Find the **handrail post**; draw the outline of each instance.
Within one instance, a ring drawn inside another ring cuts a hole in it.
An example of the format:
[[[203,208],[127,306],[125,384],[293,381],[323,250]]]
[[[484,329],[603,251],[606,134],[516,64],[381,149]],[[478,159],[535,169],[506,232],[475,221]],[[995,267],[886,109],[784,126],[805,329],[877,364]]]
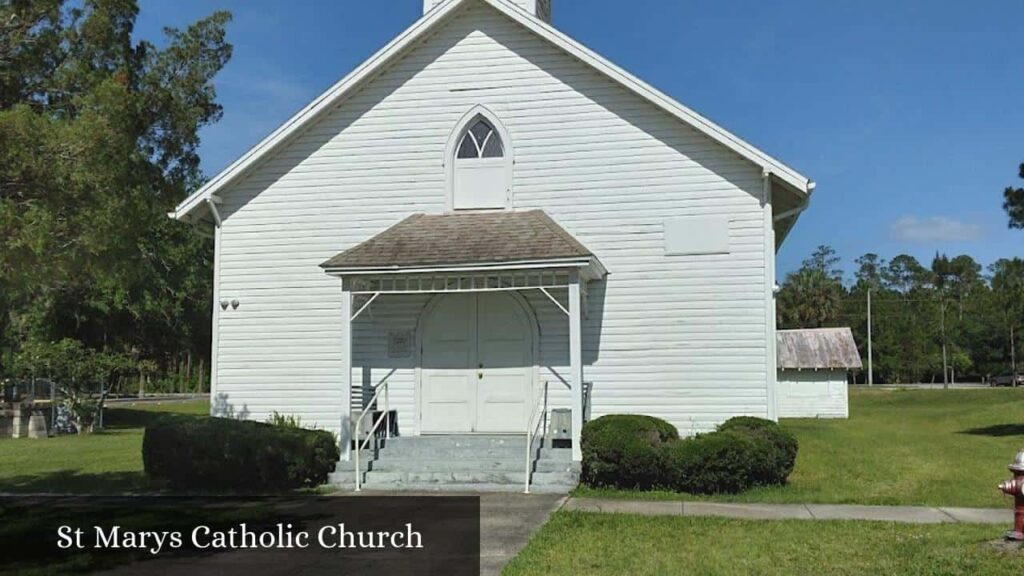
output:
[[[358,424],[357,422],[356,435],[355,464],[355,471],[356,479],[355,492],[361,492],[361,473],[359,453],[360,451],[360,441],[358,437],[359,431]]]
[[[387,421],[390,427],[389,390],[389,382],[386,378],[382,383],[377,386],[376,391],[367,405],[362,411],[354,424],[355,430],[355,471],[356,477],[355,492],[361,492],[361,478],[360,453],[368,444],[371,439],[375,439],[375,435],[380,427],[381,423]],[[385,412],[374,421],[367,438],[361,442],[358,436],[362,422],[366,416],[376,404],[382,392],[384,392]]]

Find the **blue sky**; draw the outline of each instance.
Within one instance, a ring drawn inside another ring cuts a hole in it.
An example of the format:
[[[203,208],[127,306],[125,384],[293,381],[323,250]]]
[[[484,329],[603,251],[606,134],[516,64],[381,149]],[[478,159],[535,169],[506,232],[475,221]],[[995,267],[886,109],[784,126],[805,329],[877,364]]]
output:
[[[936,252],[971,254],[984,264],[1005,256],[1024,256],[1024,232],[1008,230],[1000,202],[1004,187],[1024,184],[1015,176],[1024,156],[1024,1],[975,0],[971,2],[814,0],[755,2],[744,0],[553,0],[554,25],[601,54],[818,182],[812,205],[779,253],[779,275],[794,268],[820,243],[835,246],[848,268],[860,254],[873,251],[887,258],[905,251],[928,263]],[[142,0],[137,35],[158,40],[162,25],[182,26],[221,7],[235,14],[228,32],[235,56],[216,81],[219,97],[226,110],[222,122],[203,131],[203,168],[211,176],[412,23],[422,12],[422,0],[271,1],[267,0]]]

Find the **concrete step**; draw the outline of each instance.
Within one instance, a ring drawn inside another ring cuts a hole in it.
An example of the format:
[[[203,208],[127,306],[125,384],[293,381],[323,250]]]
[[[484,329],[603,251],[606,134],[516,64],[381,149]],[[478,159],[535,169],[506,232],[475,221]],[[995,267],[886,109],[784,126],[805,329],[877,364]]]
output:
[[[419,471],[398,471],[390,472],[371,470],[365,474],[366,484],[395,485],[476,484],[522,484],[525,480],[523,472],[479,471],[457,471],[441,472]],[[578,477],[574,472],[537,472],[532,475],[532,481],[534,485],[555,484],[575,484]]]
[[[406,436],[386,439],[382,442],[389,448],[400,448],[406,445],[412,445],[418,448],[436,447],[441,448],[517,448],[524,451],[526,444],[525,435],[449,435],[431,436]],[[536,439],[535,444],[540,445],[540,439]]]
[[[445,459],[399,458],[382,455],[381,459],[373,462],[371,469],[375,471],[429,471],[433,472],[460,471],[484,471],[521,472],[525,471],[525,461],[521,459],[489,459],[483,458]],[[539,472],[572,472],[578,470],[578,465],[570,461],[542,459],[533,461],[533,470]],[[355,466],[347,466],[347,470],[353,471]]]
[[[448,459],[452,460],[473,458],[482,459],[518,459],[523,460],[525,456],[525,446],[512,447],[508,446],[478,447],[457,447],[426,444],[405,443],[397,444],[389,443],[378,451],[380,459],[393,458]],[[536,447],[535,452],[535,458],[568,461],[572,460],[571,449],[553,449]],[[361,457],[371,458],[374,453],[371,449],[362,452]]]
[[[523,493],[524,483],[512,484],[488,484],[482,483],[462,484],[381,484],[370,481],[363,485],[362,489],[367,492],[394,492],[399,491],[426,492],[478,493],[485,492],[514,493]],[[531,485],[530,492],[536,494],[568,494],[577,486],[574,484],[565,484]],[[341,486],[342,490],[351,490],[353,486]]]

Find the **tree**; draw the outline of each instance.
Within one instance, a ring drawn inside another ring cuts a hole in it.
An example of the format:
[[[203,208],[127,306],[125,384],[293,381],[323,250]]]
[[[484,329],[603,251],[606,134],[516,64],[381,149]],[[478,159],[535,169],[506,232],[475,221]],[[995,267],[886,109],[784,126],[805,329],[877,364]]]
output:
[[[841,314],[842,302],[845,291],[840,280],[841,273],[837,267],[840,261],[833,249],[827,246],[819,246],[811,256],[804,261],[800,269],[787,275],[783,283],[777,298],[778,325],[783,328],[813,328],[837,325]]]
[[[842,272],[839,266],[841,259],[833,248],[827,245],[819,245],[811,255],[811,256],[802,262],[802,268],[819,272],[831,278],[842,281]]]
[[[1017,258],[998,260],[990,266],[992,291],[996,296],[998,304],[1003,311],[1003,317],[1008,338],[1010,359],[1012,368],[1016,372],[1016,333],[1024,317],[1024,260]]]
[[[212,80],[231,55],[231,46],[224,40],[228,13],[218,12],[181,30],[167,29],[164,48],[132,38],[138,8],[134,0],[41,0],[0,2],[0,265],[0,348],[17,350],[32,342],[76,341],[95,352],[147,357],[168,368],[179,353],[208,353],[211,243],[168,219],[165,214],[201,182],[198,151],[200,129],[221,117]]]
[[[1004,202],[1003,206],[1008,215],[1010,228],[1024,229],[1024,187],[1020,188],[1015,188],[1009,185],[1004,191]],[[1019,177],[1024,179],[1024,162],[1019,167]]]
[[[64,339],[53,343],[29,342],[24,345],[15,360],[16,370],[23,377],[40,376],[51,380],[60,391],[78,433],[92,432],[101,417],[106,396],[121,378],[136,368],[129,359],[121,355],[101,352],[87,348],[76,340]]]
[[[885,260],[873,253],[868,253],[854,260],[858,267],[855,273],[856,285],[861,285],[866,289],[878,290],[882,287],[883,281],[883,270],[886,266]]]

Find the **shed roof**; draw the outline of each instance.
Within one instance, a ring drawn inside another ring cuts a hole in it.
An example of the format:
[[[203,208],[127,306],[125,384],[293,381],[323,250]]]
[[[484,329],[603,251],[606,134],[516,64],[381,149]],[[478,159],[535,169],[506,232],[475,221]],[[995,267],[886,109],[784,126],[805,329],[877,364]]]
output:
[[[781,330],[777,332],[777,365],[779,369],[861,369],[862,363],[851,329],[847,327],[835,328],[806,329],[792,330]]]
[[[584,263],[597,261],[588,249],[541,210],[516,212],[476,212],[427,215],[421,213],[410,216],[377,235],[335,256],[320,266],[329,271],[416,268],[424,268],[511,263],[547,262],[563,260]]]

